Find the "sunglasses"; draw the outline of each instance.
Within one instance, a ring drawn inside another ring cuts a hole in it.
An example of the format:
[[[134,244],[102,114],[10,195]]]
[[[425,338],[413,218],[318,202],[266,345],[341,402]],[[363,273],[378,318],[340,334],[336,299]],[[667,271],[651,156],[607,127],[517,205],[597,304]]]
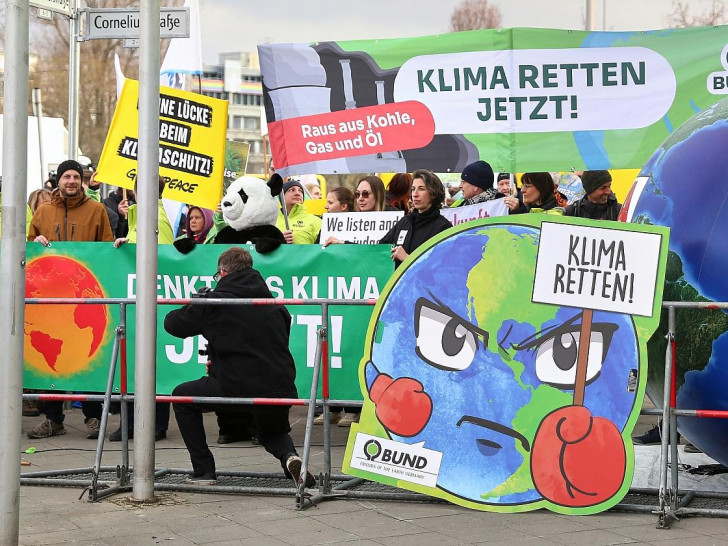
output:
[[[357,198],[362,197],[366,199],[371,195],[372,195],[372,192],[365,190],[361,190],[363,191],[356,191],[354,192],[355,198]]]

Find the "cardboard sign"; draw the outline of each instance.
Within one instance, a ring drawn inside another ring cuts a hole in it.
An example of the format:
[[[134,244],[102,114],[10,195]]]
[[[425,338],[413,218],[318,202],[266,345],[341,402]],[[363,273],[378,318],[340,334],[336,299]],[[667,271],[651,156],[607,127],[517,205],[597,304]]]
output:
[[[180,90],[162,87],[160,93],[159,163],[161,175],[169,179],[163,194],[165,198],[215,210],[221,197],[225,160],[225,145],[227,118],[227,102]],[[126,79],[117,104],[98,167],[97,180],[133,190],[137,174],[138,140],[138,81]]]
[[[541,230],[533,296],[533,302],[546,303],[644,316],[653,316],[658,260],[663,239],[661,234],[543,222]]]
[[[359,422],[352,424],[342,467],[347,474],[441,498],[469,508],[500,512],[524,512],[543,508],[563,514],[595,514],[616,505],[627,493],[634,473],[634,451],[631,435],[640,412],[647,378],[647,343],[660,322],[661,301],[667,258],[668,230],[663,227],[531,214],[476,220],[453,227],[425,242],[398,268],[386,286],[372,314],[359,371],[359,380],[364,402]],[[588,259],[600,276],[600,289],[613,284],[616,273],[635,284],[631,303],[627,289],[613,301],[604,302],[566,293],[566,288],[547,304],[531,297],[538,263],[539,283],[554,292],[556,266],[580,268]],[[614,251],[600,253],[597,242],[594,261],[589,250],[594,239]],[[538,260],[547,256],[555,261],[549,268]]]
[[[359,244],[377,244],[405,213],[401,211],[383,211],[378,212],[332,213],[323,214],[320,242],[325,242],[331,235],[341,240]]]

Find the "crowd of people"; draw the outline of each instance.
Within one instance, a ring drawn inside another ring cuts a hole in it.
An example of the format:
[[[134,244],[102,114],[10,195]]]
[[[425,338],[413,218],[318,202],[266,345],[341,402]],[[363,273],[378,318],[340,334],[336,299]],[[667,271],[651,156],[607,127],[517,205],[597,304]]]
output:
[[[183,396],[256,396],[297,397],[293,359],[288,349],[291,319],[284,307],[221,307],[194,305],[168,313],[164,328],[174,336],[204,335],[209,344],[208,375],[178,386],[172,394]],[[437,174],[424,169],[394,175],[386,186],[379,176],[369,175],[360,178],[354,191],[345,187],[331,188],[324,196],[316,183],[305,189],[299,180],[289,179],[283,185],[281,210],[276,225],[288,244],[318,244],[323,220],[303,206],[305,197],[325,199],[327,213],[401,211],[405,213],[378,243],[391,245],[391,257],[395,269],[429,239],[453,226],[440,212],[448,203],[448,193]],[[112,241],[115,247],[136,241],[137,206],[134,202],[135,191],[118,188],[101,201],[98,181],[75,160],[65,161],[58,166],[54,187],[33,191],[28,200],[27,239],[48,246],[55,241]],[[548,172],[527,172],[520,176],[520,188],[510,173],[495,174],[489,163],[479,160],[463,168],[458,196],[449,206],[462,207],[502,198],[509,214],[536,213],[565,215],[604,220],[616,220],[621,207],[612,191],[609,171],[587,171],[580,173],[585,196],[568,205],[558,190],[558,177]],[[193,464],[193,483],[212,483],[216,480],[214,459],[206,443],[201,414],[205,411],[216,411],[220,428],[219,444],[254,438],[279,460],[285,473],[298,477],[302,465],[289,436],[288,406],[246,406],[174,404],[175,415]],[[248,252],[236,246],[220,254],[214,297],[241,298],[272,297]],[[196,244],[212,243],[222,223],[221,213],[191,205],[187,211],[183,232],[178,238],[192,239]],[[46,402],[38,406],[24,402],[24,415],[44,414],[43,421],[27,433],[29,438],[44,438],[65,434],[62,402]],[[158,243],[174,243],[173,229],[162,203],[165,180],[159,177]],[[100,402],[84,402],[82,406],[89,440],[98,438],[101,413]],[[331,407],[330,422],[346,428],[359,420],[359,408]],[[170,405],[158,403],[155,439],[166,437]],[[323,246],[349,243],[334,237],[328,237]],[[264,351],[253,348],[260,339],[269,340]],[[121,428],[110,435],[112,442],[122,439]],[[312,475],[301,478],[307,487],[313,485]],[[325,419],[322,413],[313,422],[321,425]],[[127,435],[133,437],[132,420]]]

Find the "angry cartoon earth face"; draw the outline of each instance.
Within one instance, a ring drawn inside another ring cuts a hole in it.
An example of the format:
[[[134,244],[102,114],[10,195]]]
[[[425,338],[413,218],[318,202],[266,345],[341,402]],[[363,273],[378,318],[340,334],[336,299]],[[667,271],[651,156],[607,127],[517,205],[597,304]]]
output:
[[[622,437],[629,438],[624,424],[639,411],[636,376],[640,352],[632,316],[595,311],[589,349],[584,408],[572,405],[582,309],[531,303],[540,229],[535,221],[509,221],[465,229],[446,237],[406,267],[388,293],[384,294],[364,369],[364,382],[369,399],[376,404],[365,404],[364,416],[373,410],[389,438],[443,453],[436,488],[447,494],[476,504],[495,506],[527,505],[544,499],[568,505],[572,498],[580,498],[572,507],[604,502],[592,477],[608,472],[609,458],[622,460],[607,498],[623,486],[625,465],[632,463],[632,446],[624,447]],[[587,418],[580,433],[556,412],[551,419],[558,442],[547,457],[534,445],[538,430],[547,415],[561,408],[586,410]],[[610,420],[618,441],[581,450],[602,433],[601,425]],[[542,469],[548,475],[537,486],[534,478]],[[555,495],[543,492],[553,487],[563,490]]]

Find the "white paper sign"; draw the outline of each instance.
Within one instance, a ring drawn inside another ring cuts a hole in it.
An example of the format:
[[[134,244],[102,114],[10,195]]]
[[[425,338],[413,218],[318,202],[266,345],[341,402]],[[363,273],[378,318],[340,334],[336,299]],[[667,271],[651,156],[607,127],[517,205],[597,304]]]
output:
[[[496,216],[508,216],[508,209],[505,204],[503,197],[498,199],[492,200],[472,205],[450,208],[441,209],[440,214],[449,220],[453,226],[469,221]]]
[[[532,300],[536,302],[652,317],[662,235],[658,234],[544,222],[541,228],[534,287]]]
[[[404,211],[385,211],[379,212],[331,213],[325,213],[323,217],[320,240],[323,244],[329,236],[333,236],[341,240],[359,244],[378,244],[379,240],[404,216]]]

